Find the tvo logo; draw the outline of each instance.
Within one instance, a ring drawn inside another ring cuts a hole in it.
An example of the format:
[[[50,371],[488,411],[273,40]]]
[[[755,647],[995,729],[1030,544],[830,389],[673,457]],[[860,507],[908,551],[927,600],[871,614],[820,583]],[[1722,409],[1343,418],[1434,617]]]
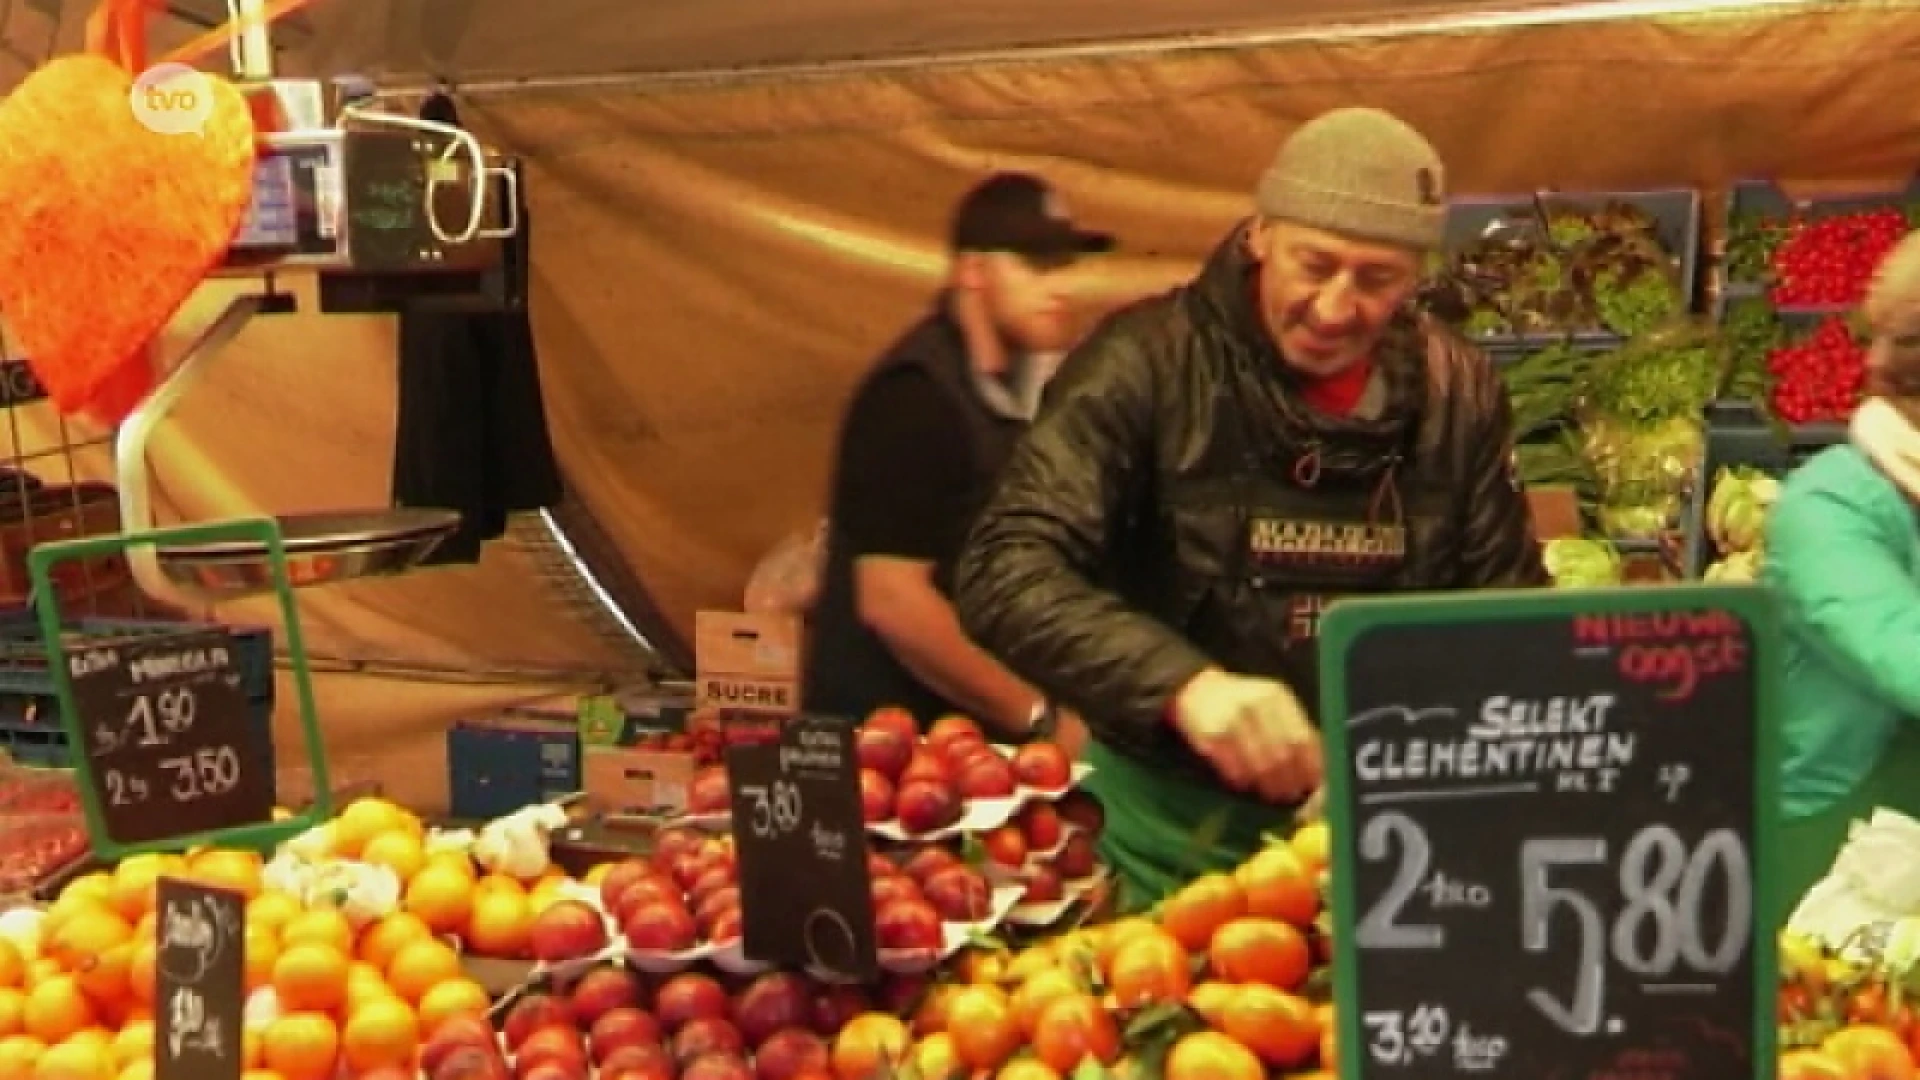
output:
[[[129,93],[129,104],[137,121],[150,130],[162,134],[192,134],[201,132],[211,115],[214,105],[214,89],[209,76],[189,66],[176,63],[163,63],[148,69],[135,79]]]

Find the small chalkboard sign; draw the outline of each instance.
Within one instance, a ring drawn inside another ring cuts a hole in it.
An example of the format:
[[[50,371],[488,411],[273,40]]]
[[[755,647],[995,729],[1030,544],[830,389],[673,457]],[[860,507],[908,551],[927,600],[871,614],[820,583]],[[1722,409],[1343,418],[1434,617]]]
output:
[[[444,136],[421,133],[355,131],[347,143],[344,176],[344,210],[348,249],[356,267],[363,269],[402,269],[419,264],[423,250],[439,247],[429,223],[427,170],[448,142]]]
[[[253,723],[228,633],[214,628],[181,632],[141,632],[65,649],[63,656],[79,728],[84,734],[81,770],[98,811],[98,831],[109,846],[128,847],[263,822],[272,818],[272,779],[261,772],[263,732]]]
[[[783,726],[776,741],[732,745],[727,751],[733,827],[741,885],[744,948],[749,957],[759,962],[791,965],[838,977],[871,980],[879,975],[874,916],[853,726],[843,721],[798,716]]]
[[[1337,604],[1321,622],[1322,707],[1334,852],[1334,912],[1342,1078],[1685,1076],[1771,1080],[1774,1064],[1774,912],[1764,911],[1775,793],[1774,687],[1780,658],[1774,614],[1765,591],[1749,586],[1679,586],[1371,599]]]
[[[243,1074],[243,1046],[245,897],[240,893],[163,876],[157,883],[156,1034],[154,1049],[156,1080],[237,1080]]]

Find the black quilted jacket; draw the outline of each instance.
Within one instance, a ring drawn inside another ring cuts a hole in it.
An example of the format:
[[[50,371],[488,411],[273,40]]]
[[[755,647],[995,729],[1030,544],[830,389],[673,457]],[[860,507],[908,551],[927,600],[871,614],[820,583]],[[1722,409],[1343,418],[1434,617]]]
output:
[[[1021,675],[1080,712],[1101,742],[1133,757],[1205,776],[1205,766],[1165,720],[1173,693],[1207,665],[1284,679],[1312,709],[1317,701],[1314,614],[1337,596],[1368,592],[1531,586],[1547,583],[1512,460],[1510,414],[1502,385],[1481,351],[1411,315],[1390,327],[1376,356],[1376,408],[1364,419],[1332,417],[1307,408],[1259,324],[1252,295],[1254,271],[1235,232],[1191,284],[1111,315],[1064,364],[975,529],[958,568],[956,604],[969,634]],[[1358,523],[1398,523],[1385,533],[1351,530],[1345,543],[1323,544],[1322,508],[1338,503]],[[1319,561],[1303,570],[1285,555],[1317,544]]]

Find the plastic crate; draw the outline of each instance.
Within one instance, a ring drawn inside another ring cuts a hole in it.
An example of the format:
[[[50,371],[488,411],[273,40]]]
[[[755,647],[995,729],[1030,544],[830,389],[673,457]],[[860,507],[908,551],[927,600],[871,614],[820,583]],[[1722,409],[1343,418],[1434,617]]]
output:
[[[1748,467],[1782,478],[1823,449],[1847,441],[1847,425],[1843,422],[1807,424],[1789,430],[1784,438],[1750,402],[1719,402],[1709,407],[1706,447],[1701,469],[1691,489],[1684,513],[1684,576],[1697,580],[1717,556],[1705,527],[1706,505],[1714,478],[1722,467]]]
[[[1796,211],[1806,218],[1813,220],[1840,215],[1886,209],[1906,210],[1920,203],[1920,176],[1916,176],[1903,190],[1837,195],[1812,195],[1802,198],[1790,196],[1772,181],[1756,179],[1738,181],[1729,190],[1725,201],[1721,232],[1723,240],[1731,235],[1734,222],[1747,217],[1784,217]],[[1763,281],[1741,280],[1730,276],[1723,268],[1719,272],[1721,297],[1738,298],[1764,296],[1767,287]],[[1845,305],[1826,306],[1792,306],[1781,310],[1806,314],[1824,314],[1847,309]]]
[[[275,662],[272,630],[262,627],[228,626],[208,623],[147,620],[80,619],[63,631],[65,648],[142,636],[209,630],[227,630],[233,644],[233,662],[241,678],[242,688],[249,700],[273,700],[275,693]],[[52,693],[44,642],[37,622],[16,612],[0,618],[0,693]]]
[[[583,782],[581,743],[576,719],[569,713],[551,713],[528,709],[458,722],[445,736],[449,775],[449,810],[454,818],[484,820],[579,791]]]
[[[1615,202],[1637,207],[1655,221],[1659,242],[1678,262],[1678,284],[1683,308],[1689,309],[1698,290],[1702,208],[1701,193],[1695,189],[1664,189],[1638,192],[1543,193],[1540,200],[1548,206],[1591,210]],[[1442,252],[1450,259],[1472,246],[1491,226],[1500,221],[1533,214],[1533,199],[1528,195],[1461,198],[1448,206]],[[1623,335],[1603,330],[1590,330],[1569,334],[1556,332],[1474,335],[1470,339],[1497,357],[1516,348],[1537,347],[1563,341],[1606,345],[1620,342]]]
[[[72,768],[69,743],[38,624],[16,610],[0,617],[0,746],[19,764],[52,768]],[[65,631],[67,648],[137,636],[214,629],[227,631],[233,643],[233,658],[256,732],[263,775],[273,776],[274,756],[272,724],[275,694],[273,639],[270,629],[255,627],[229,627],[209,623],[138,620],[80,619]]]

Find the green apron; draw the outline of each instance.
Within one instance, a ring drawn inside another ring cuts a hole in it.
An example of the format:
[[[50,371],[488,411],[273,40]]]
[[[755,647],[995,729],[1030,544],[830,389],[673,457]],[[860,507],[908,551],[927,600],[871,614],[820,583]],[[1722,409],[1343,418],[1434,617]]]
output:
[[[1884,808],[1920,818],[1920,725],[1903,720],[1873,768],[1850,795],[1817,814],[1779,822],[1772,894],[1773,911],[1778,925],[1784,925],[1806,892],[1828,873],[1854,822],[1867,820],[1876,809]]]
[[[1292,811],[1250,800],[1149,766],[1095,741],[1089,743],[1083,758],[1094,770],[1083,786],[1103,804],[1105,819],[1099,849],[1120,887],[1118,910],[1133,914],[1153,907],[1163,898],[1206,871],[1232,869],[1257,851],[1269,833],[1284,833],[1291,827]]]

